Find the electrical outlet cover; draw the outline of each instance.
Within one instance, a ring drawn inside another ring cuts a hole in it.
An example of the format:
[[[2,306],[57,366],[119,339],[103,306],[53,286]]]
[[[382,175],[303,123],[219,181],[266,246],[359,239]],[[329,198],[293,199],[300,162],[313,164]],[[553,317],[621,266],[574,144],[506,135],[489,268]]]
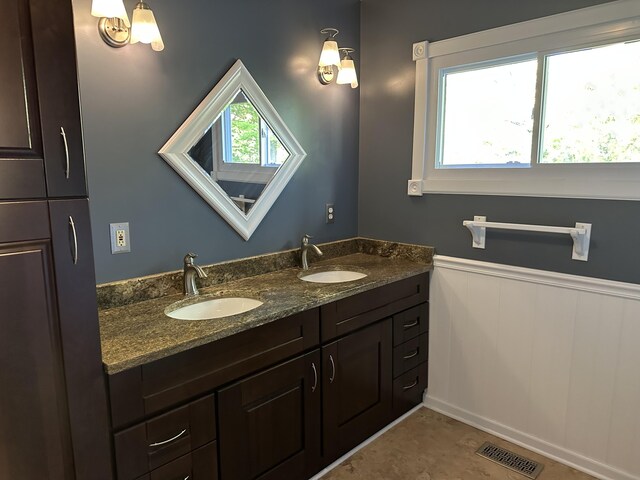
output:
[[[122,223],[116,223],[110,224],[110,228],[111,250],[112,254],[127,253],[131,251],[130,241],[129,224],[127,221]]]

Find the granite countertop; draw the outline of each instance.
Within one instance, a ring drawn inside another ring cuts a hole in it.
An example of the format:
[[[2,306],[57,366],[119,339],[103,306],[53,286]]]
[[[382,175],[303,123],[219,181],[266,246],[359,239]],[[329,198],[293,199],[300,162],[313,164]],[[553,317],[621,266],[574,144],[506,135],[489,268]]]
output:
[[[336,269],[340,267],[367,273],[367,277],[355,281],[333,284],[321,284],[302,281],[298,278],[300,268],[290,268],[232,281],[201,289],[199,297],[185,300],[183,294],[175,294],[99,311],[103,363],[107,374],[113,374],[157,360],[291,315],[405,278],[429,271],[431,264],[395,257],[390,258],[361,252],[314,263],[308,272]],[[249,297],[265,302],[261,306],[248,312],[218,319],[194,321],[174,320],[164,314],[165,309],[177,301],[187,304],[218,297]]]

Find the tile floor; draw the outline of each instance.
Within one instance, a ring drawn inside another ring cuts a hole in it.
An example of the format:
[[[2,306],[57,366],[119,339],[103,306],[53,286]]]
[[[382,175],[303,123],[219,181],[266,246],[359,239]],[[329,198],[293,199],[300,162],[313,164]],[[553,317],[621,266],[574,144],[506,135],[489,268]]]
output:
[[[426,408],[421,408],[403,421],[322,477],[322,480],[514,480],[527,480],[524,476],[497,465],[474,453],[486,440],[544,464],[544,469],[537,480],[590,480],[594,478],[457,421]]]

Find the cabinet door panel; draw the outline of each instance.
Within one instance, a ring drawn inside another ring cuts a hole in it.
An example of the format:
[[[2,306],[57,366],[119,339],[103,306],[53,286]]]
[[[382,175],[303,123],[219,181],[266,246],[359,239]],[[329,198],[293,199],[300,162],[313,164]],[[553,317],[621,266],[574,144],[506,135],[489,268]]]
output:
[[[111,478],[110,445],[105,380],[102,367],[91,234],[88,204],[87,200],[56,200],[49,203],[58,302],[66,381],[70,411],[70,422],[73,441],[77,479],[98,480]]]
[[[2,11],[3,23],[0,33],[0,88],[0,199],[38,198],[46,196],[38,108],[38,103],[28,0],[14,0],[9,2],[4,2]]]
[[[0,478],[64,480],[74,478],[70,440],[67,424],[67,406],[65,401],[62,359],[59,353],[58,323],[53,296],[53,284],[49,241],[45,240],[29,243],[0,245],[0,344],[0,454]]]
[[[319,367],[320,353],[316,351],[284,363],[221,390],[218,397],[219,415],[221,478],[232,480],[246,480],[250,479],[273,480],[285,479],[290,480],[307,478],[318,470],[320,455],[320,410],[321,404]]]
[[[391,417],[392,399],[392,328],[391,319],[387,319],[341,339],[322,348],[323,366],[323,407],[324,419],[323,428],[324,464],[330,463],[387,424]]]
[[[34,54],[36,69],[42,137],[46,174],[48,197],[60,197],[86,196],[86,188],[83,144],[80,114],[72,6],[70,0],[30,0]]]

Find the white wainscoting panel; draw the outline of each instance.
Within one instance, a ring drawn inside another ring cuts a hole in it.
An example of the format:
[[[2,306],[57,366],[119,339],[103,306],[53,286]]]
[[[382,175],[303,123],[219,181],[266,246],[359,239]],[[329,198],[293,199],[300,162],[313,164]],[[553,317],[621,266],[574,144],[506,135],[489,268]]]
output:
[[[640,285],[616,282],[448,257],[436,256],[431,286],[429,386],[425,403],[429,407],[571,465],[600,478],[615,480],[640,480]]]

